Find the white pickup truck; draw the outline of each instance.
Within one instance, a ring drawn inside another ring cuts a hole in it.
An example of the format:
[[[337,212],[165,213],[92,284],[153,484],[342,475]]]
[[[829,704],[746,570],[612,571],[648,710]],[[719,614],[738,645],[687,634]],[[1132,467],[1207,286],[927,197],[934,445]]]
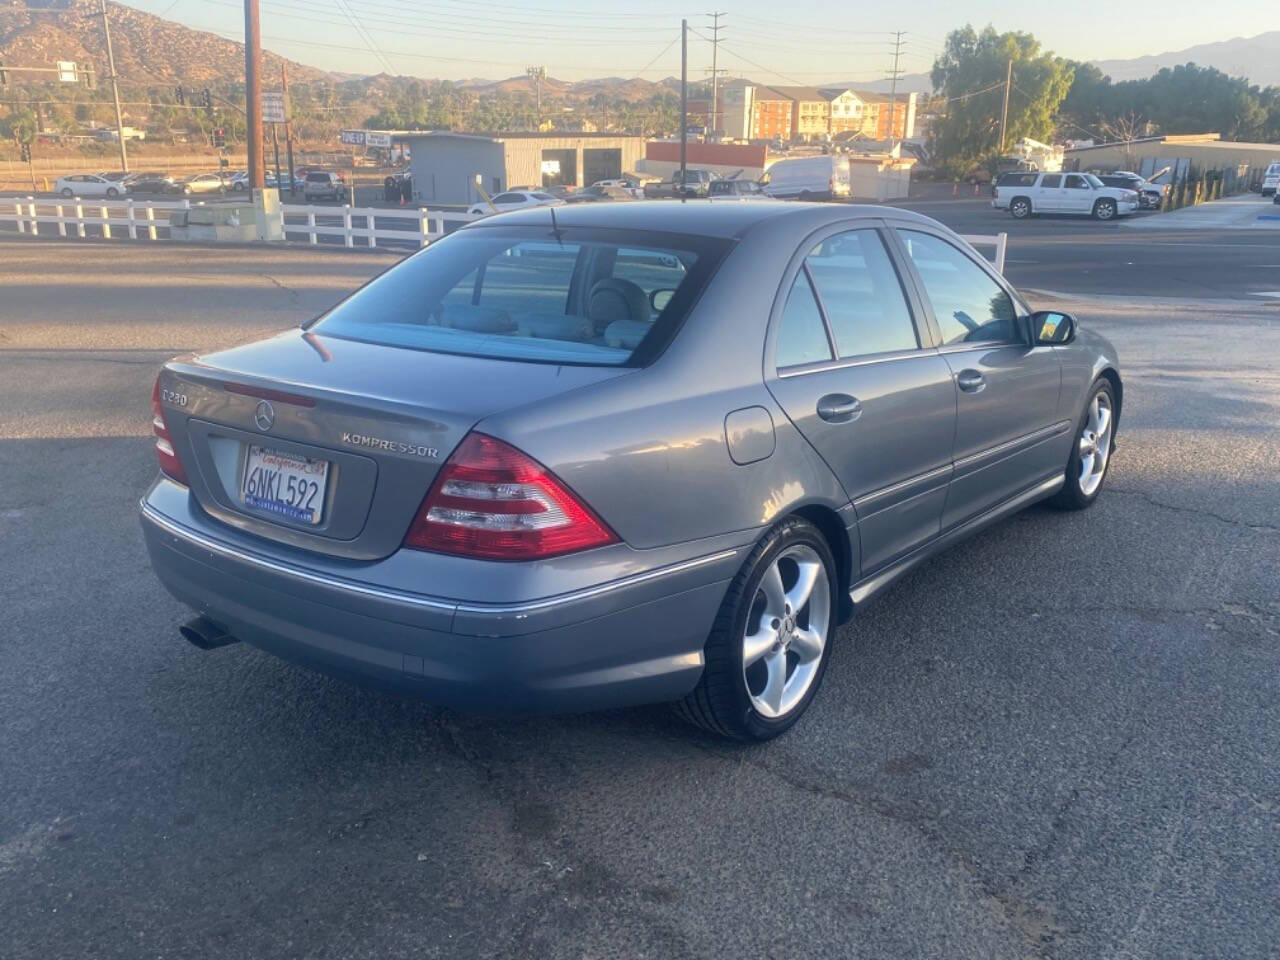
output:
[[[1264,174],[1261,191],[1262,197],[1275,196],[1280,188],[1280,161],[1274,161],[1269,164]]]
[[[1002,182],[995,188],[992,204],[994,208],[1007,210],[1017,220],[1041,213],[1082,215],[1105,221],[1133,213],[1139,206],[1139,195],[1132,190],[1107,186],[1092,173],[1028,173],[1009,178],[1018,180],[1014,183]]]

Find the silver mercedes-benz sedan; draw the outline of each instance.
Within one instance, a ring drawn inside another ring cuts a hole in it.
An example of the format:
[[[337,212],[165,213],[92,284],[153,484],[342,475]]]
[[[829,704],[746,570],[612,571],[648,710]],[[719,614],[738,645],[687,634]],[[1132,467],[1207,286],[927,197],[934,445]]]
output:
[[[1042,498],[1068,509],[1086,508],[1100,494],[1124,399],[1115,349],[1062,312],[1036,312],[956,234],[928,218],[884,207],[653,202],[533,210],[480,221],[404,260],[304,327],[249,345],[166,363],[154,387],[154,428],[161,473],[141,504],[143,530],[157,577],[199,615],[180,630],[202,648],[241,640],[311,667],[446,704],[490,710],[573,711],[670,700],[687,719],[731,738],[766,740],[791,727],[817,693],[842,621],[916,563]]]

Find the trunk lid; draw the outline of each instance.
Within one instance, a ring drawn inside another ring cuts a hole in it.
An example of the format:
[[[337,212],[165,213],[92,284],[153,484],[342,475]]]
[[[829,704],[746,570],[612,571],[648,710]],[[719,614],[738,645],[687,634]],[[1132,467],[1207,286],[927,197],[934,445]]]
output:
[[[169,363],[161,376],[163,412],[195,497],[207,512],[234,527],[277,542],[356,561],[386,557],[398,548],[438,469],[473,426],[488,415],[628,373],[628,368],[551,365],[444,354],[368,343],[294,330],[261,342]],[[294,503],[315,512],[297,512]]]

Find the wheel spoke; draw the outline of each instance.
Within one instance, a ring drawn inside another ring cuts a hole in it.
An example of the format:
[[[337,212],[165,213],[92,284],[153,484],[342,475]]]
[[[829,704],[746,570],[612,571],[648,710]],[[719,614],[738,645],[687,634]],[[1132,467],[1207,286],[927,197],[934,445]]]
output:
[[[1088,439],[1082,436],[1079,441],[1079,452],[1082,459],[1088,456],[1091,450],[1091,445]]]
[[[1098,423],[1095,433],[1100,445],[1105,436],[1109,433],[1111,421],[1111,414],[1108,408],[1100,406],[1099,410]]]
[[[1091,402],[1089,414],[1089,428],[1096,434],[1097,430],[1099,406],[1098,396],[1095,396]]]
[[[1094,468],[1094,454],[1090,454],[1082,458],[1080,463],[1081,469],[1080,479],[1083,484],[1092,475]]]
[[[775,716],[780,711],[786,683],[786,654],[782,650],[764,660],[767,670],[767,682],[759,697]]]
[[[778,641],[778,632],[770,626],[770,617],[766,611],[756,633],[745,636],[743,647],[743,659],[744,667],[751,666],[772,649]]]
[[[766,599],[766,615],[776,618],[780,618],[784,615],[786,602],[783,581],[776,561],[767,570],[760,584],[760,588]]]
[[[791,589],[786,594],[786,601],[790,604],[792,613],[798,613],[808,602],[815,583],[821,571],[821,565],[817,563],[798,563],[798,579]]]
[[[821,656],[823,648],[823,637],[817,630],[810,628],[797,629],[793,635],[790,648],[794,650],[802,663],[808,663],[817,659]]]

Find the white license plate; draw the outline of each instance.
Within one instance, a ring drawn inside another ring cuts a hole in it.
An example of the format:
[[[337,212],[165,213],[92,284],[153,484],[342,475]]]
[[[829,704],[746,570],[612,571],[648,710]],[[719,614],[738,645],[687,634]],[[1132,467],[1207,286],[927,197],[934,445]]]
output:
[[[241,499],[246,506],[275,514],[288,519],[314,525],[320,523],[327,485],[329,461],[312,459],[264,447],[251,445],[248,449],[241,489]]]

